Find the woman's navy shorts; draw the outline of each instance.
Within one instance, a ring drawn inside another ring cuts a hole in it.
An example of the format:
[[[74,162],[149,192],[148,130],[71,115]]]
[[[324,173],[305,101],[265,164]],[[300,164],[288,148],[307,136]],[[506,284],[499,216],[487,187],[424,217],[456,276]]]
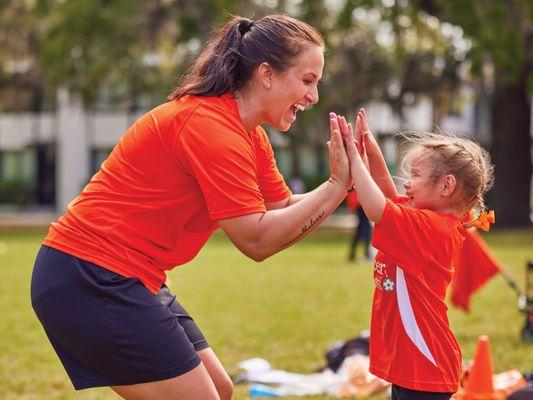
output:
[[[184,374],[194,368],[201,362],[197,352],[208,347],[206,340],[190,316],[165,286],[154,296],[138,279],[126,278],[91,263],[46,246],[42,246],[37,256],[32,277],[31,290],[32,305],[50,341],[76,389],[100,386],[120,386],[168,379]]]

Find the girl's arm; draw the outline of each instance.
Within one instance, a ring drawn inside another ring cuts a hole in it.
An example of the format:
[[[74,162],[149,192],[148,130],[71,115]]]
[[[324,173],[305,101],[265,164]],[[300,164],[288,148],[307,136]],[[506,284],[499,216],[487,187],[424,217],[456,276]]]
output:
[[[385,197],[391,199],[397,195],[397,190],[389,171],[382,153],[374,137],[369,129],[365,109],[361,108],[357,115],[356,125],[355,140],[360,143],[363,150],[368,157],[368,163],[370,172],[372,177],[383,193]]]
[[[363,161],[357,149],[352,126],[351,124],[346,124],[344,117],[338,117],[338,122],[343,138],[347,154],[350,161],[350,168],[353,182],[358,195],[360,203],[369,219],[375,223],[379,223],[384,211],[386,203],[386,197],[380,188],[373,179]]]

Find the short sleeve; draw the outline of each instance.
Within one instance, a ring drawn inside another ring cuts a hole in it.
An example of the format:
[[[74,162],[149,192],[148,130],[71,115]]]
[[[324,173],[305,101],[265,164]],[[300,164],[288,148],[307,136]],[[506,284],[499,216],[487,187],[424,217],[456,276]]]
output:
[[[283,200],[289,197],[291,193],[281,173],[279,172],[273,150],[267,135],[261,127],[257,128],[258,136],[258,146],[257,150],[258,168],[258,178],[259,186],[265,202],[269,203]]]
[[[205,200],[210,217],[215,220],[235,217],[258,212],[265,212],[266,208],[260,189],[257,173],[256,156],[253,143],[241,127],[230,117],[214,113],[204,113],[191,116],[180,134],[179,142],[191,172],[198,184]]]
[[[400,204],[387,200],[384,212],[380,222],[375,227],[372,243],[375,248],[388,255],[405,269],[416,272],[420,270],[428,259],[433,258],[435,243],[446,239],[443,229],[443,217],[433,211],[416,209],[401,204],[403,199],[396,199]]]

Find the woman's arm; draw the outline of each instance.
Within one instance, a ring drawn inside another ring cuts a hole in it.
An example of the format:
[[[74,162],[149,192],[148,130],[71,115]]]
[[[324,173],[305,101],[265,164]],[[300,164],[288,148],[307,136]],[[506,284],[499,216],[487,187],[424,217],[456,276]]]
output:
[[[300,194],[293,194],[287,198],[283,200],[277,202],[265,203],[267,210],[275,210],[284,208],[295,204],[309,196],[313,196],[315,192],[319,188],[315,188],[315,189],[309,192]]]
[[[321,223],[335,210],[345,197],[348,186],[341,185],[335,182],[329,181],[324,183],[311,194],[295,204],[281,209],[267,211],[263,213],[256,213],[218,221],[220,225],[230,239],[240,251],[256,261],[261,261],[304,238]]]
[[[328,143],[330,163],[330,179],[311,192],[298,197],[295,203],[280,209],[269,210],[264,213],[256,213],[218,221],[221,227],[238,249],[246,255],[257,261],[261,261],[300,240],[311,232],[331,214],[345,198],[347,190],[351,184],[350,167],[337,121],[336,116],[330,118],[331,139]]]

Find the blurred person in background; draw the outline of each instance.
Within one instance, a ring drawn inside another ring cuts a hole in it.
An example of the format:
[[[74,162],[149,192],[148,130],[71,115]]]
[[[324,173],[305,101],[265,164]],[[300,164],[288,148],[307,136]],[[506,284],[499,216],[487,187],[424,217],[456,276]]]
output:
[[[32,306],[76,389],[108,385],[124,399],[229,399],[232,395],[232,382],[194,321],[165,286],[165,272],[194,258],[214,231],[220,226],[239,251],[259,262],[298,242],[320,224],[344,199],[351,182],[348,160],[339,131],[332,131],[329,145],[330,179],[310,193],[293,195],[278,170],[271,145],[261,124],[267,124],[281,131],[289,129],[300,111],[319,101],[317,88],[324,66],[324,43],[320,34],[307,24],[284,15],[271,15],[254,21],[236,16],[224,26],[204,49],[181,84],[171,92],[167,102],[151,110],[130,127],[81,194],[69,204],[67,212],[51,226],[36,259],[31,286]]]
[[[295,194],[301,194],[305,193],[306,190],[305,183],[300,176],[293,176],[289,181],[289,185],[292,193]]]
[[[371,252],[372,247],[371,246],[372,226],[361,205],[358,198],[357,192],[354,190],[349,193],[347,197],[347,209],[357,215],[357,224],[353,232],[350,243],[348,260],[352,262],[356,260],[356,253],[357,247],[360,241],[363,241],[364,249],[364,261],[370,261],[372,257]]]

